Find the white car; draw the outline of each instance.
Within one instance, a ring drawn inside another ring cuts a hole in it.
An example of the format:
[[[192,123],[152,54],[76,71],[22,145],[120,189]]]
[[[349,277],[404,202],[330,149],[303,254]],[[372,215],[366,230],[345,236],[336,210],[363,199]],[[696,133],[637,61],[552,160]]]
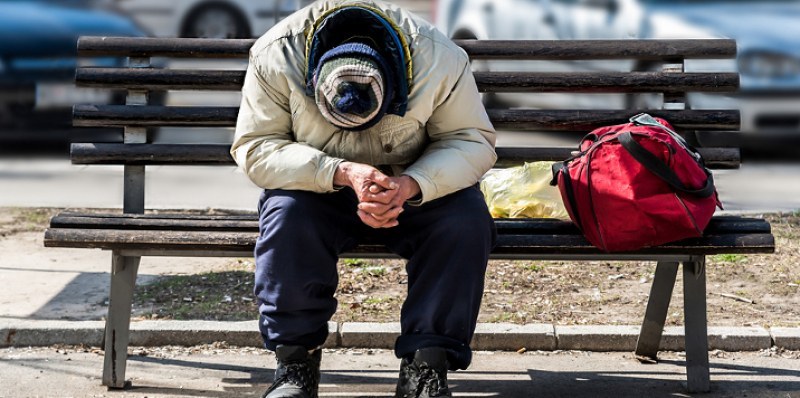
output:
[[[245,38],[258,37],[279,21],[309,2],[308,0],[142,0],[114,0],[115,6],[123,12],[129,15],[141,26],[154,36],[161,37],[233,38]]]
[[[438,0],[436,5],[436,23],[438,28],[453,38],[498,39],[669,39],[726,37],[736,39],[738,47],[738,61],[688,60],[685,66],[687,72],[740,72],[740,91],[735,95],[689,93],[688,106],[695,109],[740,109],[742,114],[742,132],[762,135],[800,137],[800,17],[800,0]],[[649,70],[657,66],[641,63],[596,62],[559,65],[560,70],[587,70],[598,69]],[[589,107],[607,107],[611,103],[584,95],[572,104]],[[540,103],[524,105],[540,107],[563,105],[551,97]],[[477,68],[503,69],[503,64],[481,65]],[[628,96],[619,106],[632,106]],[[647,107],[647,103],[632,104]]]

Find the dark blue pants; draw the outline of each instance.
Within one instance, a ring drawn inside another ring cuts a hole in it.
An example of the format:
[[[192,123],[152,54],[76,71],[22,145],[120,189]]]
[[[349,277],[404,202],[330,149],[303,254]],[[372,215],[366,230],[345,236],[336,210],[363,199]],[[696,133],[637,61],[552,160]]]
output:
[[[471,361],[470,342],[474,333],[481,300],[488,257],[496,238],[495,226],[478,187],[471,187],[419,206],[407,206],[398,218],[399,226],[387,229],[374,229],[362,223],[356,213],[357,199],[353,191],[348,188],[329,194],[282,190],[264,190],[259,203],[260,235],[255,248],[256,267],[255,290],[260,306],[260,329],[267,349],[274,350],[278,344],[303,345],[310,349],[322,345],[328,335],[327,323],[336,310],[337,302],[334,296],[338,281],[336,264],[340,253],[352,248],[367,236],[386,245],[389,250],[407,259],[408,295],[401,311],[401,335],[396,342],[395,351],[399,358],[412,356],[417,349],[428,347],[447,348],[451,369],[465,369]]]

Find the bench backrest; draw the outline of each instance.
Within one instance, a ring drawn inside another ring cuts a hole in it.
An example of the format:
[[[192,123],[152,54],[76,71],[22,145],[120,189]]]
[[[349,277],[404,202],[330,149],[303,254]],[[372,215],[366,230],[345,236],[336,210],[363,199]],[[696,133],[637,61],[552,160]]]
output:
[[[740,116],[736,109],[704,110],[686,109],[686,95],[691,92],[725,93],[737,91],[739,83],[738,73],[725,72],[685,73],[685,61],[689,59],[733,59],[736,55],[736,41],[724,39],[704,40],[478,41],[457,41],[473,61],[522,61],[529,62],[546,61],[533,68],[521,66],[516,70],[492,71],[475,71],[478,88],[485,93],[523,93],[527,95],[546,93],[569,93],[582,95],[655,93],[663,95],[663,104],[655,109],[556,109],[488,108],[489,115],[497,130],[567,132],[587,132],[599,126],[626,122],[630,116],[641,111],[666,118],[683,134],[698,131],[738,131]],[[186,143],[152,144],[148,132],[152,128],[220,128],[220,135],[229,134],[236,121],[238,110],[237,103],[196,106],[149,104],[148,99],[155,93],[187,91],[219,91],[238,92],[242,85],[248,52],[255,40],[177,39],[144,38],[82,37],[78,43],[79,56],[124,56],[130,59],[126,68],[83,67],[77,70],[76,82],[78,86],[128,90],[126,105],[78,104],[73,109],[74,126],[124,127],[124,141],[120,143],[77,143],[72,145],[71,158],[74,164],[125,164],[125,189],[123,209],[127,214],[144,212],[144,177],[146,165],[232,165],[233,161],[228,152],[229,144],[208,144]],[[575,148],[542,146],[533,138],[527,146],[497,147],[499,168],[527,161],[556,161],[566,159]],[[642,72],[618,71],[565,72],[561,70],[544,70],[550,61],[592,61],[597,60],[623,60],[661,66],[661,70]],[[710,168],[737,168],[740,161],[739,149],[735,148],[700,148]],[[219,60],[233,59],[234,66],[221,69],[215,63],[212,69],[186,69],[181,59]],[[167,64],[166,68],[152,68],[154,59]]]

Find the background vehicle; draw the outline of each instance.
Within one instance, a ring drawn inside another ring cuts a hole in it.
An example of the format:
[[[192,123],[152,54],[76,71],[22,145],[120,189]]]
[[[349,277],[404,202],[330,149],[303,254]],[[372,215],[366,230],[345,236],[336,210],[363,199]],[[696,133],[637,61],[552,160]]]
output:
[[[694,93],[689,95],[688,106],[695,109],[739,108],[742,114],[742,134],[730,135],[739,146],[784,149],[789,142],[800,140],[800,23],[800,1],[795,0],[460,0],[439,0],[436,5],[436,24],[444,32],[454,38],[503,39],[585,39],[622,38],[641,39],[730,37],[736,40],[739,48],[738,63],[695,60],[686,62],[686,71],[739,71],[741,88],[737,95],[723,95]],[[567,99],[544,95],[537,103],[520,103],[524,106],[545,107],[552,101],[570,100],[578,107],[607,107],[611,104],[644,108],[660,105],[660,99],[646,96],[618,97],[615,101],[593,96]],[[596,62],[584,64],[566,64],[558,66],[559,70],[656,70],[660,65]],[[699,138],[703,144],[720,145],[720,134],[709,134]],[[492,64],[491,69],[503,69],[502,65]]]
[[[311,1],[305,0],[177,0],[170,1],[158,0],[114,0],[115,5],[121,10],[128,14],[155,36],[164,37],[234,38],[247,38],[259,36],[265,32],[278,21]]]
[[[85,102],[100,103],[113,101],[109,94],[89,89],[76,89],[74,85],[75,70],[78,65],[95,66],[118,65],[125,60],[116,58],[78,59],[76,53],[77,37],[84,35],[144,36],[143,32],[130,20],[107,10],[95,9],[95,2],[87,0],[1,0],[0,5],[0,139],[5,144],[38,142],[62,146],[71,139],[71,134],[81,132],[71,128],[71,106],[76,103]]]

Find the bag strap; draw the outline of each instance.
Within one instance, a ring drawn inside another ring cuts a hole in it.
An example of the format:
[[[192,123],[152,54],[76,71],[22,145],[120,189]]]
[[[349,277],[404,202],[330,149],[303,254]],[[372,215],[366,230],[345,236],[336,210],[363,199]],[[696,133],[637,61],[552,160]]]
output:
[[[559,163],[553,163],[552,168],[553,178],[549,184],[553,186],[557,185],[558,177],[559,174],[563,176],[564,182],[565,192],[574,217],[575,223],[579,230],[582,230],[582,225],[572,184],[572,182],[568,167],[569,160]]]
[[[618,139],[624,149],[634,157],[642,166],[655,175],[660,178],[674,189],[680,192],[701,198],[706,198],[712,196],[715,192],[713,177],[709,171],[699,163],[707,177],[705,186],[699,189],[691,189],[686,187],[670,167],[636,141],[630,132],[619,134]]]

